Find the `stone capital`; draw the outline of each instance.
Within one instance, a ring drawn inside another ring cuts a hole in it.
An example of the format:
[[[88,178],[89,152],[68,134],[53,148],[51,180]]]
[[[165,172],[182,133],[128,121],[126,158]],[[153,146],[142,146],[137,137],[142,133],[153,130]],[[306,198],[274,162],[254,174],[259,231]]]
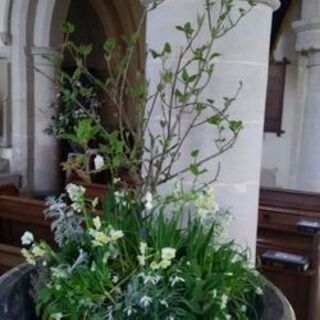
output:
[[[264,4],[272,8],[273,12],[274,11],[278,10],[281,5],[280,1],[278,0],[256,0],[257,4],[258,3]]]
[[[293,22],[292,26],[296,33],[297,37],[296,50],[299,52],[306,53],[320,50],[320,17],[315,17],[306,22],[301,20]]]
[[[39,65],[54,65],[56,60],[59,56],[59,50],[55,48],[51,47],[32,47],[31,50],[31,55],[33,56],[34,64]]]

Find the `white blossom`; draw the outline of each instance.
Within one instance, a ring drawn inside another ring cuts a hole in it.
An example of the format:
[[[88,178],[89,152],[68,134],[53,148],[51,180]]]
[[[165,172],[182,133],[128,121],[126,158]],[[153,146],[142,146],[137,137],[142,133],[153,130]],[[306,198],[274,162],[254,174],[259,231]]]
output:
[[[113,241],[117,241],[117,240],[122,238],[124,235],[123,231],[121,230],[116,230],[112,229],[110,232],[110,236]]]
[[[170,261],[175,258],[176,254],[176,249],[168,247],[161,249],[161,256],[163,260],[168,260]]]
[[[94,159],[94,162],[95,170],[99,171],[100,170],[104,167],[105,164],[104,159],[102,156],[98,154]]]
[[[101,227],[101,221],[99,216],[95,217],[93,220],[93,224],[94,226],[98,231]]]
[[[29,245],[33,243],[34,239],[34,237],[32,233],[28,231],[26,231],[21,238],[22,245]]]
[[[146,210],[150,211],[151,210],[153,209],[153,197],[151,193],[152,192],[147,192],[145,196],[145,206]]]
[[[152,299],[152,298],[148,296],[143,296],[140,300],[140,305],[146,308],[149,307],[150,303],[151,305]]]
[[[172,262],[169,260],[162,260],[159,265],[161,269],[167,269],[170,265],[171,267]]]
[[[160,301],[160,304],[166,307],[167,308],[169,308],[169,305],[165,299],[164,299]]]
[[[259,295],[263,295],[263,291],[261,287],[257,287],[256,290],[256,294]]]
[[[220,304],[221,310],[224,310],[226,308],[228,301],[228,296],[224,294],[223,294],[221,298],[221,306]]]
[[[171,287],[175,286],[177,283],[184,283],[185,281],[182,277],[176,276],[172,277],[170,277],[169,280],[171,284]]]
[[[63,318],[63,314],[61,313],[55,313],[51,315],[52,320],[61,320]]]
[[[70,183],[66,186],[66,190],[70,199],[74,202],[78,202],[84,195],[86,190],[83,186],[79,186],[75,184],[71,183]]]

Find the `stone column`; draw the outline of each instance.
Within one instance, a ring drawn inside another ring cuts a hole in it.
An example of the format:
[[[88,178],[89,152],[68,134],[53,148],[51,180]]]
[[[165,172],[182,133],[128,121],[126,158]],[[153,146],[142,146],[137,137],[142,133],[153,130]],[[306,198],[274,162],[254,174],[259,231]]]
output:
[[[218,43],[216,50],[223,54],[216,65],[216,71],[213,83],[208,88],[209,96],[221,102],[224,96],[232,96],[238,87],[239,81],[243,81],[243,89],[233,107],[231,117],[242,120],[244,124],[244,129],[235,147],[221,158],[222,170],[218,181],[215,185],[219,202],[223,207],[230,208],[235,218],[230,228],[230,235],[239,242],[249,247],[254,260],[256,241],[258,202],[259,192],[263,126],[269,56],[269,49],[272,13],[279,5],[279,1],[273,0],[260,0],[250,13],[242,20],[238,26]],[[171,42],[178,49],[182,41],[175,31],[175,26],[184,22],[193,21],[200,7],[201,1],[189,0],[167,0],[161,7],[150,14],[147,23],[147,43],[150,48],[161,48],[165,41]],[[214,143],[204,130],[192,136],[189,146],[205,150],[211,150]],[[147,62],[147,76],[151,81],[151,87],[155,81],[160,67],[159,63],[151,58]],[[216,162],[206,166],[212,178],[216,171]],[[182,157],[180,162],[190,163],[190,159]],[[186,149],[184,154],[190,153]]]
[[[33,188],[35,192],[44,194],[56,191],[59,186],[60,169],[59,168],[59,151],[57,139],[44,133],[44,131],[49,125],[53,110],[50,108],[56,99],[55,89],[52,80],[54,79],[55,71],[53,59],[57,52],[54,48],[34,47],[32,51],[34,70],[34,153],[34,169]]]
[[[295,187],[300,190],[320,192],[320,172],[319,168],[320,158],[320,73],[320,16],[308,19],[308,22],[301,21],[295,22],[293,26],[297,33],[297,39],[296,50],[306,57],[307,63],[305,70],[307,81],[305,90],[305,98],[301,107],[303,111],[302,127],[300,139],[300,143],[297,143],[297,148],[299,148],[298,157],[298,168],[296,176]]]

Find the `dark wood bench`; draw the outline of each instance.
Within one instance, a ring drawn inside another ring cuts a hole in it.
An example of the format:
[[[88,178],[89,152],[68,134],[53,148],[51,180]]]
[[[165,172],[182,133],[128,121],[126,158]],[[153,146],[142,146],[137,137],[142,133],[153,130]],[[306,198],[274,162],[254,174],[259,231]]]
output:
[[[0,244],[0,275],[4,273],[14,267],[24,262],[24,258],[22,256],[20,252],[20,248],[15,247],[3,244]]]
[[[42,201],[20,197],[0,195],[0,243],[4,243],[10,245],[19,247],[21,244],[21,237],[25,231],[29,231],[33,233],[36,239],[43,239],[48,241],[52,241],[52,237],[50,231],[50,222],[45,219],[43,212],[46,208],[45,203]]]
[[[319,306],[320,296],[320,274],[319,270],[320,266],[320,238],[319,234],[312,234],[299,231],[296,224],[301,220],[320,221],[320,194],[297,192],[287,190],[262,188],[260,193],[259,214],[258,234],[257,241],[257,255],[258,261],[262,254],[268,250],[272,250],[279,251],[301,255],[308,257],[311,262],[311,266],[309,270],[305,272],[294,271],[266,266],[259,265],[263,274],[282,290],[294,307],[298,320],[320,320],[320,310]]]

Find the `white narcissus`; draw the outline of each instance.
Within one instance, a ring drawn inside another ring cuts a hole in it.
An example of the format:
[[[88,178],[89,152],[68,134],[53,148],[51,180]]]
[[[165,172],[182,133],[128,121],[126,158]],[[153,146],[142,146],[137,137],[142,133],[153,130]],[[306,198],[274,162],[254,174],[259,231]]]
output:
[[[175,258],[176,254],[176,249],[168,247],[167,248],[163,248],[161,251],[161,256],[163,260],[167,260],[169,261]]]
[[[32,233],[28,231],[26,231],[21,238],[22,245],[29,245],[33,243],[34,239],[34,237]]]
[[[99,170],[103,169],[104,165],[105,165],[104,158],[100,155],[98,153],[94,159],[94,164],[96,172],[97,171],[101,171]]]

